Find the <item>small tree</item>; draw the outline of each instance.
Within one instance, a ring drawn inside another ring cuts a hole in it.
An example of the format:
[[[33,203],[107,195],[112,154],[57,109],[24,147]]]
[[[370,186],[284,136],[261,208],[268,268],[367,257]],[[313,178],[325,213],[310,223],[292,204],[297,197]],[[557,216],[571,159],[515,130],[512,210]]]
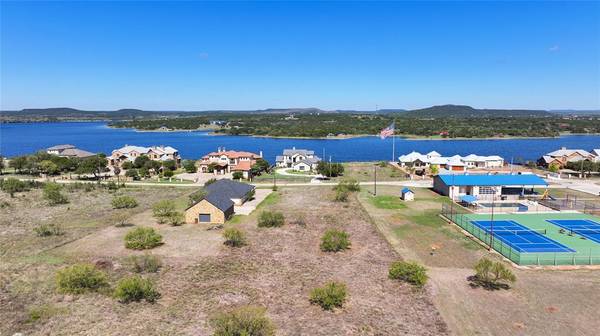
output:
[[[239,171],[237,171],[232,174],[232,178],[235,180],[241,180],[243,177],[243,173]]]
[[[346,202],[348,201],[349,193],[347,190],[339,190],[339,189],[335,191],[334,201],[339,202]]]
[[[213,336],[271,336],[275,335],[275,328],[273,324],[266,315],[266,309],[261,307],[249,306],[243,306],[224,313],[219,313],[210,319],[210,324],[213,329]]]
[[[414,262],[396,261],[390,266],[388,275],[390,279],[395,279],[404,281],[412,284],[418,287],[423,287],[428,279],[425,267],[422,266]]]
[[[316,304],[320,306],[325,310],[331,310],[342,307],[346,299],[347,292],[345,284],[337,282],[328,282],[324,287],[320,287],[316,288],[311,291],[309,300],[311,304]]]
[[[206,190],[202,189],[201,189],[194,192],[188,196],[188,206],[191,206],[199,202],[205,198],[207,194]]]
[[[511,270],[506,267],[504,263],[498,261],[496,262],[484,257],[474,266],[475,275],[469,278],[473,287],[481,286],[487,289],[499,289],[503,288],[506,289],[510,288],[510,283],[514,283],[516,281],[516,277]]]
[[[341,230],[331,229],[332,230],[327,230],[321,239],[320,249],[325,252],[336,252],[348,249],[351,244],[349,240],[349,237],[347,233]]]
[[[55,205],[68,203],[68,199],[65,195],[61,193],[62,188],[59,184],[54,182],[50,182],[45,184],[43,191],[43,197],[48,201],[50,205]]]
[[[108,286],[108,280],[105,273],[96,269],[92,264],[77,264],[72,266],[64,268],[58,271],[56,275],[56,283],[58,292],[63,293],[79,294],[90,291],[95,291]]]
[[[137,169],[133,168],[126,170],[125,176],[128,177],[132,178],[134,180],[138,180],[139,178],[139,174]]]
[[[154,205],[152,211],[153,211],[153,215],[157,220],[161,224],[166,222],[168,218],[172,213],[176,212],[176,207],[174,202],[170,200],[161,200]]]
[[[139,275],[135,275],[130,277],[124,278],[118,282],[113,295],[122,303],[137,302],[144,300],[151,303],[155,302],[161,295],[155,288],[153,283],[148,279],[143,278]]]
[[[126,248],[138,250],[149,249],[153,248],[162,244],[162,235],[156,232],[153,228],[143,227],[139,227],[129,231],[126,235],[124,239]]]
[[[184,160],[182,166],[183,164],[183,168],[185,169],[187,173],[195,173],[197,172],[197,168],[195,162],[191,160]]]
[[[229,246],[236,247],[240,247],[245,245],[246,244],[246,240],[244,232],[239,229],[230,227],[231,228],[226,228],[223,232],[223,236],[225,240],[224,244]]]
[[[284,218],[283,214],[279,212],[263,211],[259,216],[258,223],[258,227],[278,227],[283,226],[284,222]]]
[[[134,198],[130,196],[124,195],[122,196],[118,196],[113,198],[111,202],[113,209],[134,208],[138,206],[138,204],[135,198]]]
[[[169,225],[174,226],[179,226],[183,224],[184,222],[184,215],[180,212],[175,212],[177,211],[170,213],[168,217],[167,215],[166,221]]]
[[[122,169],[127,170],[134,169],[134,164],[130,161],[126,161],[121,165]]]
[[[335,190],[340,191],[344,191],[353,192],[360,191],[360,187],[359,182],[355,179],[350,178],[346,178],[338,183],[339,184],[334,187]]]
[[[431,165],[430,167],[430,171],[431,175],[438,175],[439,171],[439,169],[438,165]]]
[[[171,170],[167,168],[164,168],[163,173],[163,177],[170,178],[174,176],[174,172]]]
[[[48,175],[55,175],[59,173],[60,171],[59,167],[53,162],[49,160],[42,160],[39,165],[39,169],[44,173]]]
[[[548,170],[553,173],[557,173],[558,172],[560,168],[558,164],[554,163],[553,163],[549,165]]]

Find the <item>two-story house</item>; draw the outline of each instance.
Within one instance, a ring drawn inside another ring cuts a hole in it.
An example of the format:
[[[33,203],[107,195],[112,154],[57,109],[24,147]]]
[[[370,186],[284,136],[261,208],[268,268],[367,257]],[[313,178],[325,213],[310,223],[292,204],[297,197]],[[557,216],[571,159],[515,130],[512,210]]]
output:
[[[216,175],[235,172],[242,172],[243,177],[247,179],[251,177],[251,167],[256,163],[258,159],[262,158],[262,151],[258,154],[249,152],[241,151],[226,150],[223,148],[219,147],[217,151],[209,153],[201,158],[198,163],[199,171],[205,173],[211,172]]]
[[[297,171],[305,171],[316,170],[318,163],[322,160],[317,156],[316,156],[312,150],[301,149],[297,149],[294,147],[291,149],[284,149],[283,155],[276,157],[276,166],[284,168],[291,168]]]
[[[557,165],[561,168],[565,166],[569,162],[579,162],[583,160],[588,160],[593,162],[595,159],[595,155],[585,150],[581,149],[569,149],[562,147],[561,149],[548,153],[537,160],[539,166],[548,167],[553,164]]]
[[[177,166],[180,167],[181,159],[178,150],[169,146],[158,146],[146,147],[130,145],[125,145],[124,147],[114,150],[109,158],[109,166],[116,166],[120,167],[126,161],[134,162],[136,158],[143,155],[147,156],[150,160],[163,162],[171,160],[176,162]]]

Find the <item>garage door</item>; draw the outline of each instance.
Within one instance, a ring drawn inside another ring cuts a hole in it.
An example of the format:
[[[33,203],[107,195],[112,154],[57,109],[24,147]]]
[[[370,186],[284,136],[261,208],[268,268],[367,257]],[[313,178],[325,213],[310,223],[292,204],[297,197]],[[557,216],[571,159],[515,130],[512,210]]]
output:
[[[199,222],[211,222],[211,215],[209,214],[199,214]]]

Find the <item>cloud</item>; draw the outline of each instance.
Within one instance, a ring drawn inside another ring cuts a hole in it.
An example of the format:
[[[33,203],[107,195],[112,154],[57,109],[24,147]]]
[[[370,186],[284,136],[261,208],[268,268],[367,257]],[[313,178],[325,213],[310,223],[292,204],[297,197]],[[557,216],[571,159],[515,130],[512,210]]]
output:
[[[199,54],[199,58],[202,59],[207,59],[209,58],[209,54],[206,52],[202,52]]]
[[[559,45],[554,45],[552,46],[547,50],[551,52],[555,52],[559,51],[560,47]]]

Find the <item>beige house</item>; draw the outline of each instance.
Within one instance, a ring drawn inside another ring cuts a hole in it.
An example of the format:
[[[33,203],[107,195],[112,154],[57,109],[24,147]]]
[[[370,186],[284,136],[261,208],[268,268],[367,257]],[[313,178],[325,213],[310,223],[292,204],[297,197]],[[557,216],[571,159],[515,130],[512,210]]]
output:
[[[223,179],[212,183],[205,187],[207,194],[202,200],[190,206],[185,212],[185,222],[191,224],[222,224],[232,216],[235,212],[235,206],[240,206],[253,196],[255,187],[251,185],[230,180]]]
[[[83,150],[77,148],[73,145],[67,144],[58,145],[47,148],[46,151],[49,154],[58,155],[56,156],[64,157],[79,158],[83,158],[90,157],[96,155],[96,154]]]
[[[181,161],[178,150],[169,146],[157,146],[147,147],[128,145],[112,151],[111,157],[108,157],[110,166],[116,166],[120,167],[125,161],[134,162],[136,158],[145,155],[151,160],[164,162],[165,161],[174,160],[179,168]]]
[[[225,150],[225,148],[219,148],[217,152],[212,152],[202,157],[197,164],[201,173],[208,173],[211,168],[213,169],[213,174],[218,175],[235,172],[242,172],[243,177],[247,179],[251,177],[251,167],[256,163],[259,158],[262,158],[262,152],[259,154],[249,152]]]
[[[276,166],[284,168],[291,168],[296,171],[305,171],[316,170],[318,163],[322,160],[317,156],[316,156],[312,150],[301,149],[297,149],[294,147],[291,149],[284,149],[283,155],[276,157]]]
[[[595,155],[585,150],[581,149],[569,149],[562,147],[561,149],[548,153],[537,160],[539,166],[548,167],[554,164],[561,168],[569,162],[579,162],[585,160],[594,162],[596,159]]]

